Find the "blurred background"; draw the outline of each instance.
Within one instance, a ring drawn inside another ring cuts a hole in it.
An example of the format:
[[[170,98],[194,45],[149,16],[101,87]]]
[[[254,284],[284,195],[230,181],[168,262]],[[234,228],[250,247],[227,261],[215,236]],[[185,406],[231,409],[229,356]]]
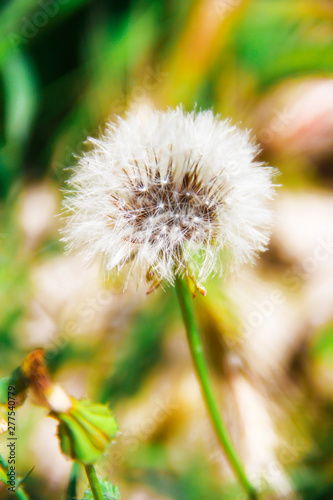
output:
[[[183,103],[184,109],[209,108],[245,128],[251,128],[261,147],[260,158],[281,170],[271,246],[254,268],[246,268],[226,282],[216,279],[207,284],[208,296],[196,298],[197,313],[219,403],[252,482],[264,490],[274,489],[263,498],[318,500],[333,499],[333,73],[333,2],[329,0],[155,0],[151,2],[132,0],[1,0],[0,15],[0,211],[0,376],[8,375],[34,347],[45,347],[52,377],[73,395],[111,404],[122,433],[96,469],[119,487],[125,500],[191,500],[244,499],[211,430],[192,367],[173,289],[159,290],[147,298],[143,289],[130,288],[123,294],[119,283],[104,283],[97,264],[88,269],[76,255],[64,255],[58,232],[61,191],[87,135],[97,135],[108,117],[149,101],[161,109]],[[32,499],[60,500],[66,487],[71,464],[60,453],[56,435],[56,422],[46,417],[46,411],[27,402],[17,412],[19,441],[18,470],[21,477],[35,467],[24,483]],[[79,490],[83,492],[87,481],[82,477]],[[0,498],[6,498],[5,488],[0,486]],[[0,437],[0,451],[5,445],[5,436]]]

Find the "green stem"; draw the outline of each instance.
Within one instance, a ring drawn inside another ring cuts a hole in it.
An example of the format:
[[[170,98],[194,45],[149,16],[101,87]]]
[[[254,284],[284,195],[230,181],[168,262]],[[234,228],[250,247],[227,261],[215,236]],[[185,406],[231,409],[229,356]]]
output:
[[[219,411],[213,392],[204,355],[199,333],[196,323],[192,303],[192,298],[186,280],[176,276],[176,289],[187,334],[188,341],[194,365],[198,376],[202,391],[215,431],[230,464],[234,472],[250,499],[257,500],[258,496],[256,491],[246,476],[244,468],[238,456]]]
[[[90,486],[94,499],[95,500],[103,500],[103,496],[101,491],[94,466],[90,464],[91,465],[84,465],[86,473]]]

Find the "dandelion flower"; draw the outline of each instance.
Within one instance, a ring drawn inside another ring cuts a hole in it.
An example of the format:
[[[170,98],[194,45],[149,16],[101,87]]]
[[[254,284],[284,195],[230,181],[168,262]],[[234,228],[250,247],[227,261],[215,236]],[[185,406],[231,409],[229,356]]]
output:
[[[119,118],[116,123],[109,123],[103,135],[99,139],[89,138],[90,149],[80,159],[69,182],[71,188],[64,201],[65,221],[63,236],[69,250],[78,249],[92,260],[101,255],[106,272],[119,272],[126,266],[128,276],[135,275],[140,281],[148,276],[158,282],[165,281],[173,284],[176,275],[188,274],[200,282],[215,274],[222,274],[228,269],[238,268],[242,263],[253,261],[258,252],[263,251],[268,243],[271,212],[268,202],[274,193],[272,178],[275,170],[255,160],[258,149],[250,139],[250,134],[213,115],[212,111],[186,113],[179,107],[162,112],[145,107],[128,113],[125,119]]]

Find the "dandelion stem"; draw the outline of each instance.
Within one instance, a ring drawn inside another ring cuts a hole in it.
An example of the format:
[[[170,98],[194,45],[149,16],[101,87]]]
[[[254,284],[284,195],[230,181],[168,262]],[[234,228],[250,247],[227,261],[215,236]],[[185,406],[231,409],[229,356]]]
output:
[[[95,500],[103,500],[103,497],[98,480],[94,466],[91,464],[83,466],[85,467],[86,474],[90,485],[90,486],[94,499]]]
[[[202,391],[215,431],[230,464],[235,474],[251,500],[257,500],[258,496],[256,491],[248,479],[243,466],[238,456],[227,430],[226,426],[221,417],[213,392],[212,386],[209,377],[207,365],[204,356],[202,345],[193,310],[191,294],[185,279],[180,277],[176,277],[176,290],[181,309],[193,362],[198,376]]]

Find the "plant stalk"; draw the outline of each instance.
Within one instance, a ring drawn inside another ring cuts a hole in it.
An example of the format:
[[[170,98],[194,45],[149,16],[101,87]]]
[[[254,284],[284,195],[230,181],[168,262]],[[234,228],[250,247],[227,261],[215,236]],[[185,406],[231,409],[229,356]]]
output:
[[[225,424],[221,417],[218,406],[215,399],[210,379],[201,341],[195,318],[190,290],[185,279],[177,276],[175,282],[176,290],[181,309],[193,362],[195,367],[205,402],[217,436],[222,446],[226,456],[236,476],[251,500],[258,500],[258,495],[255,489],[247,478],[244,468],[237,454]]]
[[[91,464],[83,466],[85,467],[86,474],[90,485],[90,486],[94,499],[95,500],[103,500],[103,497],[98,480],[94,466]]]

